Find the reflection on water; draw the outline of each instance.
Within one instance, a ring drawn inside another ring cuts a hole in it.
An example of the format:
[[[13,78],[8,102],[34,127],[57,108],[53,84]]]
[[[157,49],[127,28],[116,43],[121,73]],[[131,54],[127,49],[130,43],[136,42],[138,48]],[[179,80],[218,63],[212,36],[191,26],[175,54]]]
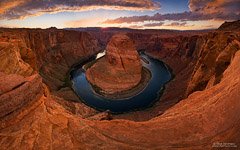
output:
[[[106,50],[104,50],[104,51],[97,54],[96,59],[97,59],[105,55],[106,54]]]
[[[86,78],[84,69],[80,68],[76,69],[71,72],[72,87],[77,94],[80,98],[85,104],[98,110],[103,111],[108,110],[114,113],[120,113],[141,109],[146,108],[150,106],[159,99],[164,88],[164,86],[171,78],[171,74],[164,63],[156,59],[150,57],[145,54],[141,54],[141,56],[145,58],[149,63],[147,65],[147,63],[143,61],[143,66],[144,66],[150,70],[152,74],[152,78],[150,79],[149,83],[143,91],[136,95],[132,97],[118,100],[109,99],[96,95],[93,90]]]

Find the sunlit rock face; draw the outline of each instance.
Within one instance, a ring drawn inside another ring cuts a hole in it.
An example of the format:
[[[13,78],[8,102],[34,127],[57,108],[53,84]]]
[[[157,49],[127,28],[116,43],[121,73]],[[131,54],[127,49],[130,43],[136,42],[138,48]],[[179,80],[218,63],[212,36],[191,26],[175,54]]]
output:
[[[27,77],[23,78],[25,77],[16,74],[12,74],[8,75],[2,72],[0,72],[0,118],[2,118],[8,116],[9,116],[15,112],[19,111],[20,107],[24,107],[40,98],[43,94],[43,88],[42,81],[41,77],[37,74]]]
[[[236,52],[240,50],[240,39],[239,32],[214,32],[203,36],[202,39],[198,38],[198,44],[201,40],[201,47],[197,50],[199,50],[199,54],[198,55],[199,57],[194,68],[191,78],[189,81],[188,86],[186,93],[188,95],[196,91],[201,91],[207,88],[209,88],[217,84],[222,80],[223,74],[226,69],[229,65],[233,58]]]
[[[137,52],[133,42],[127,35],[123,34],[118,34],[113,36],[107,46],[106,51],[106,56],[97,61],[92,67],[88,69],[86,73],[87,77],[88,80],[94,85],[100,88],[103,92],[112,94],[115,93],[130,89],[137,85],[140,82],[141,78],[142,64],[141,66],[140,58]]]

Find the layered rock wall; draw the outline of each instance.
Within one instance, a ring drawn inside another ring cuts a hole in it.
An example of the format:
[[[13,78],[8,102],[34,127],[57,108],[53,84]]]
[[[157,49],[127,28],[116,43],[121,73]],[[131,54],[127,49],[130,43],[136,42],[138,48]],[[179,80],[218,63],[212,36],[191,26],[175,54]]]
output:
[[[211,32],[207,34],[186,37],[178,36],[173,39],[169,38],[152,37],[152,41],[153,42],[149,43],[147,52],[151,55],[159,58],[165,61],[169,65],[170,65],[174,72],[174,74],[177,74],[183,70],[190,67],[191,71],[186,70],[185,72],[189,72],[190,74],[185,90],[186,96],[196,91],[203,90],[212,86],[220,82],[223,73],[230,63],[236,51],[240,50],[240,41],[239,32],[219,31],[215,32]],[[168,46],[171,45],[171,47]]]
[[[240,38],[239,33],[227,32],[214,32],[206,35],[201,38],[206,39],[201,43],[202,47],[198,49],[198,53],[196,53],[197,61],[195,67],[188,85],[187,91],[187,95],[199,90],[204,90],[205,88],[209,88],[215,85],[221,81],[224,72],[230,63],[235,54],[239,49],[240,51]]]
[[[20,50],[22,49],[13,43],[13,41],[10,40],[8,41],[2,38],[1,37],[0,46],[0,54],[1,52],[0,59],[1,60],[0,67],[0,71],[9,74],[17,74],[27,76],[33,74],[34,70],[28,63],[23,60],[24,59],[21,54],[24,53]]]
[[[15,112],[19,109],[23,108],[30,103],[38,100],[43,94],[43,88],[42,81],[41,77],[37,74],[33,75],[29,77],[25,77],[18,75],[14,74],[8,75],[1,72],[0,73],[0,118],[6,117],[11,114]]]
[[[43,81],[49,86],[51,90],[57,90],[62,87],[67,79],[66,75],[72,65],[78,63],[81,59],[85,59],[91,56],[99,51],[97,40],[93,39],[87,32],[83,32],[60,30],[53,28],[44,30],[38,29],[0,29],[1,34],[0,35],[1,42],[0,47],[1,53],[0,57],[1,59],[0,70],[6,73],[11,73],[18,74],[26,76],[33,74],[34,70],[40,73],[43,78]]]

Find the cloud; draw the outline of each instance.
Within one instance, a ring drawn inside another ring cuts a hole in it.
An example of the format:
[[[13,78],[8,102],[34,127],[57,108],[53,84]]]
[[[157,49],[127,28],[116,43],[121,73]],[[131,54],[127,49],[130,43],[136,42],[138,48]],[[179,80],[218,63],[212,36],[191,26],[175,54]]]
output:
[[[6,12],[6,11],[15,7],[25,2],[23,1],[25,0],[17,0],[19,1],[13,0],[3,0],[0,2],[0,6],[1,10],[0,8],[0,14],[2,14]]]
[[[131,25],[128,27],[133,28],[147,28],[151,27],[149,28],[154,27],[169,26],[174,27],[181,27],[194,26],[192,25],[188,25],[187,22],[174,22],[170,23],[160,22],[156,22],[152,23],[148,23],[141,25]]]
[[[226,1],[222,0],[211,0],[213,1],[205,0],[189,0],[189,5],[190,11],[188,11],[180,13],[162,14],[156,13],[155,15],[151,16],[148,15],[142,16],[122,17],[114,19],[109,19],[103,22],[103,24],[111,24],[132,23],[137,22],[154,21],[163,21],[167,20],[176,21],[190,21],[211,20],[211,19],[218,20],[236,20],[240,19],[240,11],[239,7],[240,3],[239,0],[230,0]]]
[[[199,13],[187,12],[182,12],[184,13],[180,13],[162,14],[156,13],[155,15],[151,16],[146,15],[144,16],[138,16],[126,17],[122,17],[115,19],[109,19],[103,22],[105,24],[111,24],[130,23],[139,22],[150,21],[163,21],[167,20],[178,21],[197,21],[201,20],[220,19],[222,20],[226,19],[230,19],[235,20],[239,18],[239,15],[233,14],[222,14],[208,15],[204,15]]]
[[[137,29],[141,29],[145,27],[141,25],[132,25],[128,27],[130,28]]]
[[[148,23],[141,25],[133,25],[127,26],[130,28],[138,29],[142,29],[148,27],[158,27],[164,25],[164,22],[157,22],[153,23]]]
[[[240,12],[240,1],[238,0],[210,0],[212,1],[206,0],[190,0],[189,3],[189,7],[192,12],[206,14],[214,14],[218,13],[225,14],[230,14],[234,13],[235,14],[239,14]]]
[[[156,23],[152,23],[144,24],[144,27],[156,27],[164,25],[164,22],[158,22]]]
[[[0,19],[21,19],[30,16],[35,16],[40,15],[46,13],[53,13],[67,11],[83,11],[103,8],[104,9],[126,10],[155,10],[160,8],[160,4],[157,2],[152,1],[154,0],[36,0],[1,0],[0,3],[1,10],[0,11]]]
[[[166,24],[166,26],[186,26],[187,24],[187,22],[173,22],[169,24]]]

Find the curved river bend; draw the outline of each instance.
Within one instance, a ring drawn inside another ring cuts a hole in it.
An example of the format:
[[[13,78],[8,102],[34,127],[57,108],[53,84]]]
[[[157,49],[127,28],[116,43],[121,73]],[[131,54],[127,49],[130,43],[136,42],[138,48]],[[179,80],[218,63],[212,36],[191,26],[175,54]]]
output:
[[[108,99],[98,95],[94,93],[90,83],[87,80],[85,74],[85,70],[81,67],[85,64],[82,64],[77,68],[72,71],[71,70],[71,75],[72,87],[75,92],[85,104],[98,110],[103,111],[108,110],[113,113],[122,113],[136,110],[143,109],[149,107],[154,104],[154,102],[158,101],[164,89],[164,85],[171,80],[171,73],[163,62],[153,58],[145,54],[141,54],[141,57],[144,57],[149,63],[147,64],[146,62],[142,61],[143,66],[144,66],[149,69],[152,75],[152,76],[147,85],[141,92],[136,95],[135,96],[123,99]]]

